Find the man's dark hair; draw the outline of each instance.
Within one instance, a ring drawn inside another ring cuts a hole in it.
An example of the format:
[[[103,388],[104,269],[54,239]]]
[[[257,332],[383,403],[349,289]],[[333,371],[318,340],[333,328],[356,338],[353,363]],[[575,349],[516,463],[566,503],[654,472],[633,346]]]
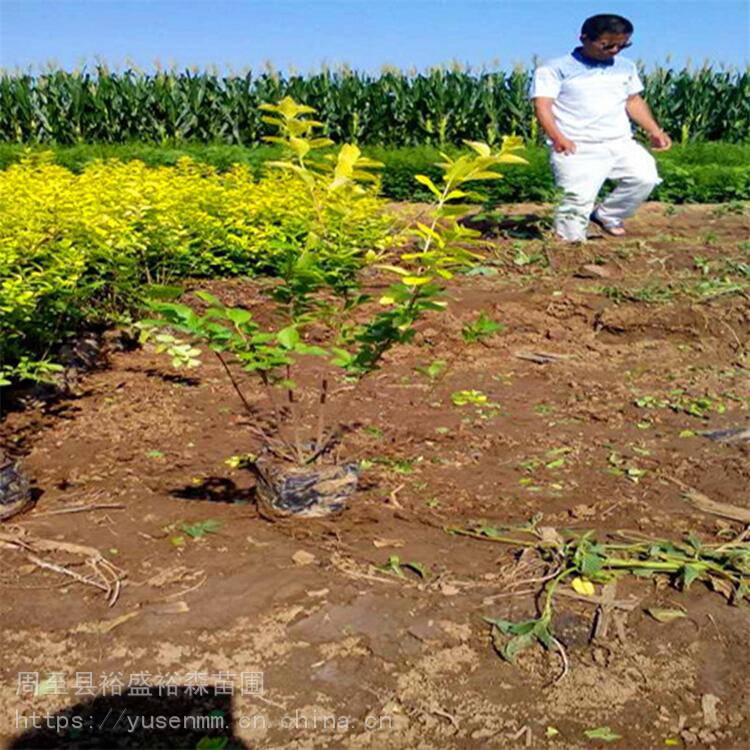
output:
[[[623,34],[632,34],[634,29],[632,23],[622,16],[611,14],[600,14],[587,18],[582,26],[581,35],[586,36],[588,40],[595,41],[604,33]]]

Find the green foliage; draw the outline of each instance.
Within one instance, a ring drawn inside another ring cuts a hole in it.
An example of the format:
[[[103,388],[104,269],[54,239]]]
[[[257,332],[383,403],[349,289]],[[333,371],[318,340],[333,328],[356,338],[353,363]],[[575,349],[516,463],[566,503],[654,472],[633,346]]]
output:
[[[602,726],[584,731],[584,735],[587,739],[600,740],[607,742],[615,741],[623,737],[613,732],[609,726]]]
[[[276,145],[246,147],[234,145],[186,142],[162,147],[145,143],[56,145],[29,147],[16,144],[0,144],[0,167],[5,168],[28,156],[48,150],[52,161],[77,173],[97,159],[139,160],[150,166],[175,166],[183,156],[213,166],[220,172],[230,171],[234,165],[245,165],[250,175],[261,177],[266,162],[278,159],[283,149]],[[668,152],[655,154],[663,181],[653,192],[652,199],[675,203],[729,202],[750,199],[750,145],[725,143],[690,143],[675,146]],[[380,172],[382,195],[393,200],[430,201],[432,196],[427,188],[413,179],[416,174],[424,174],[437,183],[441,179],[440,152],[435,146],[385,147],[363,146],[363,154],[384,164]],[[475,187],[475,191],[482,195],[482,201],[491,204],[533,201],[550,202],[555,199],[556,191],[545,147],[528,146],[522,153],[528,164],[522,168],[509,164],[501,180]],[[449,146],[444,150],[453,156],[462,153],[461,147]],[[320,149],[324,154],[332,149]]]
[[[476,320],[469,323],[464,326],[461,331],[461,335],[464,342],[468,344],[480,342],[505,329],[505,325],[491,320],[484,313],[480,313]]]
[[[485,621],[493,626],[492,633],[493,645],[496,650],[503,658],[512,663],[516,661],[516,656],[522,651],[537,642],[547,649],[552,649],[554,637],[550,625],[551,616],[543,615],[542,617],[515,623],[501,619],[485,618]],[[508,640],[501,639],[501,635],[509,636]]]
[[[487,403],[488,397],[480,391],[473,389],[453,392],[451,395],[451,399],[454,405],[458,406],[471,405],[483,405]]]
[[[200,538],[208,534],[217,532],[222,523],[214,519],[207,519],[207,520],[190,524],[185,523],[180,526],[181,530],[193,539]]]
[[[637,407],[648,409],[668,408],[677,413],[683,413],[697,418],[708,419],[712,413],[721,414],[725,412],[727,408],[726,404],[719,398],[707,394],[696,396],[692,396],[682,389],[673,389],[667,393],[665,397],[657,397],[648,395],[636,398],[634,402]]]
[[[393,221],[382,212],[384,202],[376,196],[377,184],[360,189],[357,201],[348,201],[341,185],[322,201],[292,174],[269,170],[258,180],[247,167],[237,166],[220,175],[213,167],[182,158],[176,167],[147,168],[142,162],[90,162],[79,175],[52,163],[52,154],[35,152],[0,173],[0,324],[3,331],[3,380],[47,379],[54,370],[52,348],[84,326],[126,321],[139,304],[144,284],[165,283],[186,276],[227,276],[259,273],[301,278],[307,259],[295,253],[300,244],[319,258],[316,271],[331,285],[342,286],[367,253],[384,245]],[[331,165],[332,172],[346,173],[349,163]]]
[[[426,366],[419,366],[415,367],[416,371],[434,381],[438,379],[445,371],[447,364],[446,360],[435,360]]]
[[[467,528],[448,528],[447,532],[513,546],[534,549],[551,570],[550,575],[542,578],[542,603],[539,617],[516,623],[501,619],[485,618],[492,627],[493,642],[498,653],[510,662],[525,648],[538,642],[549,650],[553,645],[561,651],[553,630],[553,604],[556,588],[569,582],[578,594],[589,596],[595,593],[595,584],[605,584],[626,575],[644,577],[665,576],[682,589],[686,589],[698,581],[703,582],[735,604],[750,598],[750,544],[742,537],[719,543],[705,543],[691,533],[680,542],[651,538],[631,532],[620,532],[614,538],[600,541],[593,531],[582,532],[537,526],[539,517],[522,527],[498,527],[477,525]],[[664,611],[657,610],[657,615],[665,618]]]
[[[457,144],[467,139],[498,143],[500,133],[513,133],[533,142],[540,135],[527,94],[532,71],[519,66],[510,71],[465,70],[458,67],[435,67],[422,73],[385,70],[379,76],[343,68],[307,75],[282,75],[276,71],[221,75],[215,71],[160,70],[149,74],[130,69],[115,73],[103,65],[74,72],[50,69],[37,73],[4,71],[0,77],[0,141],[57,143],[149,141],[166,145],[187,140],[244,144],[258,143],[274,129],[263,118],[258,105],[288,96],[317,110],[326,124],[324,135],[337,141],[386,145]],[[676,141],[726,140],[736,142],[746,141],[750,127],[750,72],[704,66],[677,70],[660,67],[642,72],[647,98],[657,118]]]

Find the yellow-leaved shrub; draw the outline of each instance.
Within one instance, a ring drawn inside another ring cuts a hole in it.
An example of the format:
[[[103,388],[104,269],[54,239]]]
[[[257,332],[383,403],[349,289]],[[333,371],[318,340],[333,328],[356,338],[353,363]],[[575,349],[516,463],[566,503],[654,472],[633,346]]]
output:
[[[283,259],[303,247],[314,251],[320,219],[307,191],[293,175],[273,170],[257,180],[246,166],[238,165],[220,175],[213,167],[184,158],[174,167],[147,167],[143,162],[110,160],[91,164],[78,175],[52,163],[50,154],[42,153],[0,172],[0,327],[3,332],[3,363],[8,367],[28,355],[41,356],[85,319],[105,321],[128,309],[144,283],[167,283],[179,277],[273,273]],[[340,254],[350,260],[385,244],[391,224],[375,186],[356,201],[345,201],[332,194],[325,208],[326,242],[321,244],[321,252]]]

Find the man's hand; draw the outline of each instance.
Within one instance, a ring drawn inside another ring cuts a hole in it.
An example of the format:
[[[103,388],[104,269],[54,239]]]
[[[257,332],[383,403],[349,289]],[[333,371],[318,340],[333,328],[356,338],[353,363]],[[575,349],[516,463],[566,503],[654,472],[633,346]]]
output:
[[[553,138],[552,143],[553,148],[556,153],[571,154],[576,153],[577,148],[574,142],[562,136],[563,137]]]
[[[659,151],[666,151],[670,149],[672,145],[672,141],[668,134],[660,130],[658,130],[653,132],[649,133],[650,143],[652,150]]]
[[[577,151],[575,143],[565,137],[557,127],[552,111],[554,99],[547,97],[535,97],[534,102],[535,114],[542,128],[552,143],[552,148],[556,153],[573,154]]]

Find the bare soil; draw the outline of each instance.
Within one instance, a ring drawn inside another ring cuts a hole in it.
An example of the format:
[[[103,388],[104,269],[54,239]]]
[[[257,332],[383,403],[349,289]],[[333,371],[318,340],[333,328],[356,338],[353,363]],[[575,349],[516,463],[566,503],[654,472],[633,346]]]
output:
[[[725,262],[750,263],[748,217],[710,206],[676,208],[649,203],[631,223],[628,239],[598,238],[583,247],[564,247],[525,237],[497,237],[483,272],[451,282],[449,314],[426,321],[412,344],[394,352],[381,372],[335,399],[334,416],[361,425],[344,440],[340,459],[369,461],[351,505],[339,518],[268,522],[255,509],[252,475],[224,463],[229,457],[258,449],[232,388],[213,359],[190,372],[176,371],[150,348],[111,353],[108,364],[81,377],[75,396],[10,409],[0,427],[2,438],[36,484],[36,508],[3,524],[0,531],[91,546],[128,575],[113,607],[99,590],[33,564],[23,552],[1,548],[0,733],[9,748],[194,747],[202,737],[229,736],[227,747],[280,748],[661,747],[740,748],[750,746],[750,609],[698,584],[685,591],[651,580],[627,578],[618,583],[618,599],[637,598],[637,607],[618,613],[607,637],[591,640],[596,605],[560,596],[553,625],[571,663],[563,680],[559,655],[532,648],[511,666],[494,653],[484,616],[521,620],[536,613],[535,586],[516,587],[519,550],[445,532],[481,519],[496,525],[520,525],[540,513],[546,526],[612,532],[624,528],[675,540],[691,530],[708,541],[742,525],[700,512],[685,502],[673,478],[719,502],[750,508],[750,442],[719,443],[700,435],[703,431],[750,425],[749,293],[716,285],[699,295],[674,286],[718,278]],[[228,280],[195,284],[262,314],[263,306],[255,280]],[[666,407],[640,408],[634,401],[647,396],[663,399],[676,390],[712,399],[704,417]],[[462,346],[460,328],[482,311],[507,327],[484,344]],[[204,715],[213,710],[227,725],[223,731],[181,725],[150,729],[148,717]],[[378,570],[392,555],[425,566],[428,579]],[[451,393],[480,390],[498,407],[454,406]],[[685,609],[687,617],[660,624],[645,613],[652,606]],[[436,384],[414,369],[440,358],[452,364]],[[585,737],[585,731],[607,726],[621,738],[610,743]],[[181,525],[217,521],[215,531],[192,538]],[[123,507],[52,514],[78,504],[118,504]],[[263,391],[247,379],[250,400],[263,404]],[[186,689],[173,696],[155,686],[172,682]],[[62,729],[32,729],[32,715]],[[520,206],[509,210],[532,215],[540,207]],[[704,273],[696,256],[712,263]]]

